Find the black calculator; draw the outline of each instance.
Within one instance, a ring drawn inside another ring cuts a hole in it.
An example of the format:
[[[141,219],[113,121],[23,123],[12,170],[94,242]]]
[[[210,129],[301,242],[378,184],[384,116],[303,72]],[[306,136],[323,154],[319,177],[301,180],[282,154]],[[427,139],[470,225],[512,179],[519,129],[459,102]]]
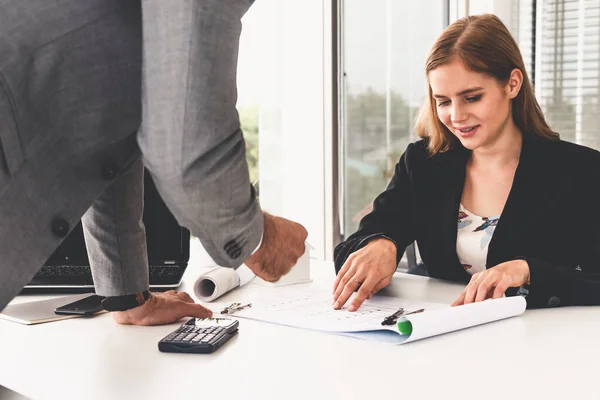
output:
[[[229,318],[217,318],[192,318],[177,329],[158,342],[158,347],[161,352],[190,353],[211,353],[215,351],[231,338],[237,334],[239,323],[237,320]]]

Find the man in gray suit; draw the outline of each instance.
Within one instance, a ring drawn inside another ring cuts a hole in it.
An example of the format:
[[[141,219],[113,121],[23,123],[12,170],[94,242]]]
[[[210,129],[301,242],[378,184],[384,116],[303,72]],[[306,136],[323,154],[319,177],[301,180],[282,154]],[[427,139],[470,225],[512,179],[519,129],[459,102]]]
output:
[[[108,297],[104,303],[117,322],[143,325],[169,323],[186,316],[205,317],[212,313],[196,303],[185,292],[149,293],[145,233],[142,221],[144,166],[149,170],[161,196],[181,225],[191,229],[217,264],[235,269],[244,262],[259,276],[273,282],[289,271],[303,253],[307,232],[301,225],[262,212],[249,181],[244,142],[236,109],[236,68],[241,19],[252,1],[243,0],[0,0],[0,311],[32,277],[81,218],[97,293]]]

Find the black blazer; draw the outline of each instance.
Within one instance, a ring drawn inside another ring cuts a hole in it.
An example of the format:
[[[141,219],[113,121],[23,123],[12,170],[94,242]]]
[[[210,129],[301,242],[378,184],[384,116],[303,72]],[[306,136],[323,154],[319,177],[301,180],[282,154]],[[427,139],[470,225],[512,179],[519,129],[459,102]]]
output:
[[[527,300],[529,308],[569,305],[600,305],[600,153],[589,148],[562,141],[547,141],[524,135],[520,160],[510,193],[489,245],[486,266],[491,267],[506,261],[522,258],[528,262],[530,269],[530,285]],[[336,274],[351,253],[358,250],[371,240],[383,236],[396,243],[398,262],[409,244],[416,240],[424,263],[431,277],[468,283],[470,276],[460,264],[456,251],[458,213],[465,177],[466,165],[470,152],[459,144],[447,152],[433,156],[428,155],[426,141],[422,140],[409,145],[396,166],[394,174],[386,190],[375,199],[372,211],[361,220],[358,231],[337,246],[334,252]],[[516,295],[517,288],[507,290],[506,295]]]

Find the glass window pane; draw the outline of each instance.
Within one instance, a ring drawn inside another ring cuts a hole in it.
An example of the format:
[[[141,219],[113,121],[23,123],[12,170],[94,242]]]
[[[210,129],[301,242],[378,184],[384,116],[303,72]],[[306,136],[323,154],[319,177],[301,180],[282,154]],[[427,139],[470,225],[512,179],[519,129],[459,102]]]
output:
[[[342,237],[346,237],[355,231],[361,218],[371,210],[373,200],[387,185],[397,161],[409,142],[416,139],[413,129],[414,117],[426,93],[424,65],[428,50],[445,26],[445,0],[422,0],[418,2],[403,2],[388,0],[344,0],[342,4],[342,49],[343,79],[341,111],[342,115],[342,158],[343,206]]]
[[[537,33],[541,54],[539,61],[539,76],[536,80],[537,95],[550,127],[559,133],[562,139],[600,149],[600,135],[597,128],[600,124],[599,102],[600,96],[600,8],[597,1],[563,0],[542,2],[538,18],[541,18],[541,32]]]

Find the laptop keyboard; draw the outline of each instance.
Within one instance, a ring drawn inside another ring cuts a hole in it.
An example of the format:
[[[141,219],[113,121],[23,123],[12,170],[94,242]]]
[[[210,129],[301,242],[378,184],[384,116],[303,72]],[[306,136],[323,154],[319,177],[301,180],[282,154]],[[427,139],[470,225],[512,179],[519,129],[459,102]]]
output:
[[[93,285],[91,270],[90,266],[43,266],[28,285],[33,286],[86,286]],[[149,278],[151,286],[175,285],[179,283],[185,269],[178,265],[160,265],[158,266],[150,266],[150,273]]]

